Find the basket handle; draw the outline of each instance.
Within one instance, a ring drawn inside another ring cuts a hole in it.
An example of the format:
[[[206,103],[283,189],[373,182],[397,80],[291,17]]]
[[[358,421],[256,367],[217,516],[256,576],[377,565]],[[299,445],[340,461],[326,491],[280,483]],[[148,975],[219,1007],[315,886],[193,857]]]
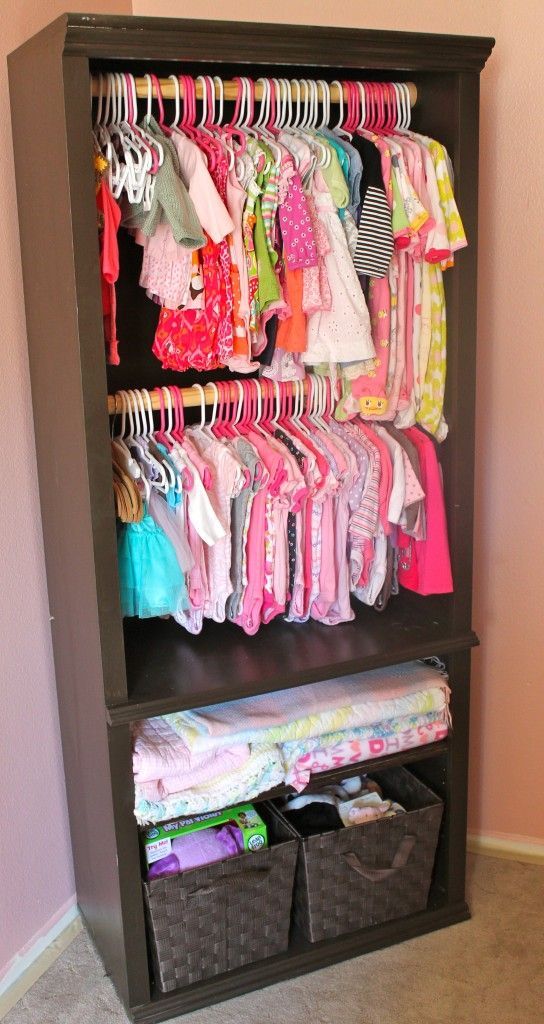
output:
[[[209,895],[220,892],[230,892],[232,895],[236,893],[242,896],[249,895],[246,890],[246,887],[256,888],[262,886],[267,879],[271,869],[270,867],[263,869],[250,869],[246,871],[228,875],[220,876],[208,885],[188,892],[186,898],[191,899]]]
[[[369,881],[376,882],[388,879],[400,869],[406,865],[409,859],[416,842],[416,836],[412,835],[405,835],[400,842],[392,862],[391,867],[378,869],[365,867],[356,853],[350,852],[343,854],[344,859],[353,870]]]

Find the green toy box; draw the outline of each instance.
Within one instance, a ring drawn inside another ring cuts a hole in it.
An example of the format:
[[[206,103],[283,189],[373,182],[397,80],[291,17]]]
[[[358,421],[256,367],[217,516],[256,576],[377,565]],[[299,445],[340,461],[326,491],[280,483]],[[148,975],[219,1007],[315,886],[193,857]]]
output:
[[[244,851],[253,853],[268,846],[267,827],[252,804],[244,804],[219,812],[208,813],[179,819],[149,828],[142,835],[147,867],[171,853],[172,840],[180,835],[231,822],[239,828],[243,836]]]

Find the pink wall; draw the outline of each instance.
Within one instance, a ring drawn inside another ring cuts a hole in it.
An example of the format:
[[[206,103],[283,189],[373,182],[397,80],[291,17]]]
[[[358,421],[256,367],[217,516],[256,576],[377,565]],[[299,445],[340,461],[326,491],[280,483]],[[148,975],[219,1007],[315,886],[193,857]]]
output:
[[[16,4],[0,3],[0,116],[5,140],[0,148],[0,225],[2,338],[0,364],[3,398],[0,408],[1,463],[0,516],[0,560],[2,584],[0,589],[1,655],[0,775],[2,786],[0,849],[3,883],[0,887],[0,981],[12,958],[62,912],[74,900],[74,884],[62,765],[40,521],[28,369],[13,164],[11,149],[10,116],[5,55],[57,16],[68,6],[60,0],[18,0]],[[130,2],[79,2],[69,4],[72,9],[130,13]]]
[[[535,143],[544,126],[539,44],[544,24],[540,0],[525,0],[520,18],[518,5],[499,0],[458,0],[417,0],[395,7],[346,0],[300,0],[296,6],[281,0],[274,7],[276,21],[496,35],[498,47],[482,79],[482,150],[478,454],[475,623],[484,645],[475,657],[475,692],[472,717],[471,826],[474,831],[544,839],[544,804],[537,799],[540,737],[544,649],[539,629],[544,603],[544,568],[536,515],[544,499],[544,452],[537,391],[544,376],[542,337],[539,333],[541,282],[541,230],[544,214],[536,145],[529,146],[518,130],[525,122]],[[0,497],[2,589],[0,593],[0,618],[3,627],[0,774],[4,796],[0,842],[0,861],[10,884],[0,887],[0,920],[10,924],[0,930],[0,980],[3,966],[72,899],[73,884],[56,708],[36,479],[10,136],[0,150],[0,188],[5,194],[0,224],[0,307],[3,313],[3,342],[0,352],[0,370],[4,392],[0,436],[17,438],[16,459],[3,455],[2,478],[7,484]],[[63,2],[20,3],[0,10],[0,33],[5,54],[63,10]],[[133,0],[133,13],[178,16],[188,13],[175,1]],[[130,0],[70,3],[71,9],[129,12]],[[6,70],[3,62],[0,71],[0,112],[5,133],[10,125]],[[199,0],[198,17],[218,17],[218,6],[211,0]],[[255,4],[239,0],[235,16],[249,20],[255,17]],[[513,724],[526,730],[523,746],[514,739]],[[519,346],[527,355],[522,363],[514,357]]]

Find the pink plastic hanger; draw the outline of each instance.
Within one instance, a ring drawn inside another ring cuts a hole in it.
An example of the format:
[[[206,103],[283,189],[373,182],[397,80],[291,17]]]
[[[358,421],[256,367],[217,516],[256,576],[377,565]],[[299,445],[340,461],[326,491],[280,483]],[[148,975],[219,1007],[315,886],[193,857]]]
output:
[[[396,101],[397,95],[392,83],[384,83],[384,88],[386,92],[387,114],[386,124],[384,130],[385,134],[392,134],[394,130],[397,120],[397,106]]]
[[[169,137],[171,134],[171,129],[165,122],[165,116],[164,105],[160,81],[156,74],[152,73],[150,76],[154,86],[159,109],[159,114],[158,123],[165,136]]]
[[[287,384],[281,381],[278,385],[280,393],[280,413],[278,419],[278,424],[280,428],[288,432],[292,418],[293,394],[291,383]]]
[[[200,147],[206,154],[208,161],[208,168],[212,173],[217,164],[217,155],[216,142],[206,124],[208,117],[208,110],[210,99],[210,93],[209,76],[199,75],[196,81],[200,81],[202,86],[202,116],[198,125],[194,125],[195,139]],[[196,101],[195,103],[195,112],[196,110]]]
[[[225,439],[232,439],[236,437],[237,433],[234,428],[233,420],[234,410],[234,403],[231,402],[231,383],[228,382],[218,382],[217,386],[219,390],[220,400],[218,418],[216,424],[219,436]],[[249,487],[251,476],[249,469],[244,466],[240,466],[243,476],[243,488]],[[240,381],[231,382],[240,386]],[[240,388],[240,392],[243,400],[243,392]]]
[[[162,443],[169,451],[172,445],[166,435],[165,428],[166,424],[164,395],[161,388],[158,387],[153,390],[158,397],[160,409],[160,425],[158,430],[156,430],[155,435],[157,442]]]
[[[272,381],[266,378],[261,378],[260,382],[263,395],[263,408],[262,425],[269,433],[273,433],[274,427],[272,419],[273,407],[273,398],[274,394]]]
[[[178,130],[184,134],[188,134],[189,109],[188,92],[186,84],[186,76],[180,74],[177,79],[180,93],[180,112],[177,123]]]
[[[158,168],[162,165],[164,158],[164,152],[160,142],[155,139],[146,132],[142,130],[152,147],[152,164],[151,173],[156,175]],[[148,125],[152,110],[153,88],[151,75],[147,72],[144,77],[146,78],[148,90],[147,101],[147,111],[145,116],[144,123]]]
[[[179,77],[180,85],[183,85],[183,112],[180,127],[187,136],[192,139],[196,138],[195,122],[196,118],[196,90],[194,81],[189,75],[183,75]]]
[[[170,386],[168,390],[173,403],[174,413],[174,426],[172,435],[177,442],[182,443],[184,435],[184,419],[183,402],[181,397],[181,393],[179,388],[175,386]]]
[[[232,421],[234,413],[231,397],[231,383],[222,381],[217,384],[219,389],[220,399],[220,422],[221,436],[226,439],[232,439],[236,436],[233,427]]]
[[[246,135],[241,129],[238,122],[240,116],[243,98],[245,103],[245,87],[241,78],[237,75],[234,80],[237,84],[237,94],[234,109],[233,116],[230,122],[221,128],[220,132],[224,139],[227,150],[234,160],[238,154],[243,153],[247,147]],[[238,150],[234,150],[233,141],[238,142]]]
[[[250,381],[245,378],[242,382],[242,386],[244,390],[244,409],[241,422],[242,433],[249,433],[254,418],[253,407],[253,394]]]
[[[226,439],[230,437],[228,422],[230,407],[230,386],[225,382],[218,382],[216,386],[219,392],[219,404],[218,415],[216,423],[216,434],[219,438]]]
[[[348,131],[353,134],[358,125],[360,117],[360,101],[358,88],[354,82],[346,82],[345,85],[348,92],[348,114],[346,122]]]

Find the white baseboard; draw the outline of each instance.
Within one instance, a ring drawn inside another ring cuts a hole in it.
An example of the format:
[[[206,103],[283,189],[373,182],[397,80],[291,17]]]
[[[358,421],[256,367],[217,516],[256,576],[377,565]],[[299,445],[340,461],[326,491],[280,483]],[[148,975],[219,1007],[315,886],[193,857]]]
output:
[[[467,848],[470,852],[502,859],[512,860],[525,863],[544,864],[544,843],[536,840],[506,836],[469,833],[467,839]]]
[[[82,922],[77,905],[73,904],[57,921],[34,941],[19,955],[14,960],[0,981],[0,1021],[56,960],[82,929]]]

